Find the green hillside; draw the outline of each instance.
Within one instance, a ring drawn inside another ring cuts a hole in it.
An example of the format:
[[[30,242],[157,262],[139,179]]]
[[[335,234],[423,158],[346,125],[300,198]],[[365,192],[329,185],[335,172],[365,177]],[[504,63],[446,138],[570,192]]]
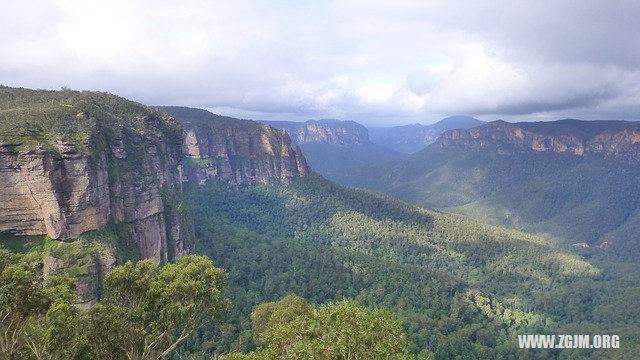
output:
[[[583,243],[598,245],[605,242],[621,249],[634,248],[637,255],[637,238],[631,234],[638,228],[638,211],[640,207],[640,169],[636,165],[610,158],[595,156],[576,156],[563,154],[518,152],[503,154],[493,149],[480,150],[452,149],[441,150],[431,147],[403,161],[384,163],[359,169],[343,183],[378,190],[408,202],[420,205],[464,214],[484,222],[517,228],[542,234],[547,234],[568,243]]]
[[[517,353],[523,358],[534,358],[516,348],[516,334],[580,332],[620,334],[625,340],[625,351],[638,351],[640,314],[623,306],[625,301],[634,301],[640,293],[640,271],[637,265],[607,260],[604,251],[585,249],[580,253],[558,247],[540,237],[483,224],[457,216],[414,207],[378,194],[341,187],[314,174],[286,186],[234,188],[219,184],[191,190],[199,252],[206,254],[229,273],[229,297],[236,306],[227,325],[218,331],[204,330],[185,349],[196,350],[204,343],[211,346],[211,352],[248,351],[254,347],[248,316],[256,305],[294,293],[318,304],[347,297],[371,307],[386,306],[398,313],[409,336],[412,353],[432,354],[437,358],[511,358]],[[613,353],[565,350],[565,355],[609,358]],[[559,352],[547,351],[536,356],[555,357]]]

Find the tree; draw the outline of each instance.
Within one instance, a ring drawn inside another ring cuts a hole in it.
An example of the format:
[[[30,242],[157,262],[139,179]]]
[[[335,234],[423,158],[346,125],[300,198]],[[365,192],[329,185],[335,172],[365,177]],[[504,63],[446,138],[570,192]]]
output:
[[[103,302],[89,311],[91,330],[96,331],[94,337],[104,336],[104,324],[110,329],[108,337],[93,347],[97,355],[107,354],[111,351],[122,351],[128,359],[160,359],[171,353],[198,328],[210,320],[222,320],[222,316],[230,307],[230,301],[223,298],[221,293],[226,283],[226,274],[222,269],[216,268],[206,256],[185,256],[176,263],[160,267],[149,260],[143,260],[134,265],[130,262],[116,269],[105,278],[105,298]]]
[[[69,321],[55,321],[63,316],[69,319],[71,314],[78,310],[71,305],[76,299],[75,290],[75,280],[53,276],[45,279],[40,268],[29,263],[19,255],[0,249],[0,358],[7,359],[22,358],[25,354],[39,358],[55,358],[58,349],[66,348],[66,355],[78,347],[69,347],[69,342],[60,343],[62,338],[69,331],[62,331],[62,326],[58,327],[57,331],[51,331],[47,326],[54,323],[67,327],[71,325]]]
[[[257,343],[260,344],[262,343],[261,339],[267,330],[279,325],[287,324],[294,320],[299,316],[306,316],[311,314],[313,307],[302,298],[295,295],[290,295],[277,302],[272,302],[261,304],[255,309],[251,315],[253,333]]]
[[[257,335],[259,347],[258,352],[245,355],[235,354],[228,355],[223,359],[322,359],[347,360],[384,358],[389,359],[413,359],[408,350],[408,341],[400,324],[389,310],[373,310],[362,306],[351,300],[346,300],[314,309],[299,297],[289,296],[275,303],[269,303],[258,306],[252,315],[253,324],[259,326]]]

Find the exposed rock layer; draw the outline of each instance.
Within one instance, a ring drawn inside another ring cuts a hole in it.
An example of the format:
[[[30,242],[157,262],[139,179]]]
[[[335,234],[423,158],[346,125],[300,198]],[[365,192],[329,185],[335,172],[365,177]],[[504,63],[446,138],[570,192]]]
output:
[[[151,258],[160,263],[182,256],[188,251],[188,245],[182,235],[183,221],[169,200],[181,194],[181,163],[182,158],[180,128],[173,120],[151,111],[140,105],[105,94],[71,92],[70,99],[57,100],[67,94],[63,92],[31,92],[26,97],[52,96],[52,101],[70,102],[85,95],[103,107],[116,103],[108,110],[114,113],[121,111],[118,118],[110,119],[98,108],[95,115],[83,108],[86,104],[76,105],[77,113],[60,120],[62,124],[84,121],[89,127],[83,130],[88,135],[84,140],[73,143],[67,139],[72,137],[58,129],[45,129],[35,140],[26,135],[0,138],[0,205],[0,233],[15,235],[47,235],[53,239],[72,240],[84,233],[102,228],[109,222],[129,224],[130,236],[138,247],[140,258]],[[2,118],[4,126],[12,119]],[[122,108],[133,108],[122,115]]]
[[[297,144],[322,143],[338,145],[361,145],[369,143],[368,130],[362,125],[353,121],[343,121],[328,119],[322,120],[311,120],[304,122],[280,121],[264,121],[264,123],[280,129],[284,129],[290,136],[293,144]]]
[[[185,126],[185,139],[183,150],[190,162],[185,168],[185,175],[188,180],[200,184],[204,183],[209,180],[226,182],[233,184],[264,184],[287,183],[294,177],[307,175],[308,169],[306,162],[299,148],[293,149],[289,138],[285,132],[265,125],[260,125],[248,128],[237,128],[212,123],[193,127]]]
[[[499,121],[492,122],[486,125],[464,130],[453,130],[443,133],[434,144],[440,148],[458,147],[468,150],[478,150],[488,148],[496,148],[500,153],[527,152],[550,152],[577,155],[597,154],[619,158],[632,162],[640,162],[640,124],[632,122],[562,120],[542,126],[538,123],[510,123]]]
[[[205,110],[182,107],[161,107],[160,109],[170,114],[183,124],[183,152],[185,156],[184,179],[201,185],[209,181],[220,181],[236,185],[247,184],[266,184],[289,183],[293,178],[306,175],[309,169],[305,159],[298,147],[294,149],[286,131],[252,121],[236,119],[213,114]]]

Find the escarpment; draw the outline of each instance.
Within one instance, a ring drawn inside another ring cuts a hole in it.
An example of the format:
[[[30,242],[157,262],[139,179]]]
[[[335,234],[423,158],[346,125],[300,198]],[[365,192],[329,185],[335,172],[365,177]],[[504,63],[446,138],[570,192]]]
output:
[[[68,274],[78,279],[79,306],[90,306],[97,302],[101,279],[116,266],[129,259],[152,259],[159,264],[173,261],[188,253],[193,239],[193,225],[181,183],[190,182],[202,185],[208,181],[221,181],[236,185],[288,183],[295,177],[306,175],[309,170],[300,149],[293,149],[285,131],[250,121],[221,117],[195,108],[197,121],[185,121],[181,124],[172,117],[155,109],[106,93],[67,91],[44,91],[0,87],[0,217],[0,245],[24,243],[23,251],[35,251],[42,259],[45,275]],[[202,112],[215,119],[202,118]]]
[[[46,235],[52,239],[70,241],[86,233],[99,230],[109,223],[126,225],[129,239],[136,247],[140,258],[150,258],[162,264],[188,252],[189,240],[184,238],[184,227],[192,226],[181,217],[173,199],[181,196],[181,128],[174,120],[156,111],[115,96],[101,93],[65,91],[59,92],[1,88],[0,133],[0,208],[0,233],[13,236],[32,235]]]
[[[182,151],[186,157],[184,164],[184,179],[201,185],[209,181],[219,181],[236,185],[249,184],[264,184],[289,183],[293,178],[306,175],[309,171],[306,161],[299,148],[293,148],[289,137],[285,131],[252,121],[236,119],[215,115],[205,110],[181,107],[161,107],[160,109],[174,116],[183,126],[184,139]]]
[[[438,138],[435,144],[437,148],[463,148],[468,150],[495,149],[504,154],[518,152],[555,153],[568,154],[580,156],[594,154],[614,157],[631,162],[640,162],[640,124],[626,121],[595,121],[562,120],[550,123],[509,123],[502,121],[497,121],[481,126],[464,130],[451,130],[444,133]]]
[[[305,122],[279,121],[263,121],[263,123],[286,131],[289,135],[293,143],[299,145],[305,144],[320,143],[336,145],[343,145],[356,146],[370,143],[368,131],[363,125],[353,121],[344,121],[329,119],[321,120],[309,120]]]

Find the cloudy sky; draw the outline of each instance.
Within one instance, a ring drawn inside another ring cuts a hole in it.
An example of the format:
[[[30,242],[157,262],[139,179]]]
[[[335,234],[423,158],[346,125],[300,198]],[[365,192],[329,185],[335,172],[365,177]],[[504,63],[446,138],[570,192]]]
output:
[[[640,119],[640,1],[432,1],[376,0],[298,1],[115,0],[103,1],[72,0],[0,0],[0,85],[50,89],[69,88],[109,91],[147,104],[200,106],[218,113],[254,119],[277,119],[300,120],[331,117],[382,125],[420,122],[427,124],[451,114],[471,114],[483,120],[546,120],[570,117],[589,119]]]

